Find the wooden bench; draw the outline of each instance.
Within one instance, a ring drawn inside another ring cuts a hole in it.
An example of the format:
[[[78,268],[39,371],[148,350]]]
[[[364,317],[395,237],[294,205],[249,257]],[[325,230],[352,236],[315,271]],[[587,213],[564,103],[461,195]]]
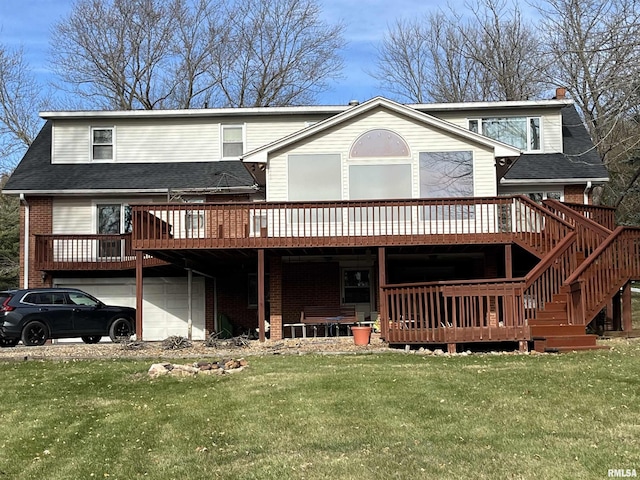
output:
[[[299,323],[284,324],[283,327],[291,327],[291,338],[295,338],[295,327],[301,327],[303,339],[307,337],[307,327],[312,327],[314,332],[314,338],[317,334],[317,330],[318,326],[324,326],[325,336],[328,336],[329,328],[334,325],[347,324],[354,324],[358,322],[358,317],[354,306],[305,306],[302,310]]]

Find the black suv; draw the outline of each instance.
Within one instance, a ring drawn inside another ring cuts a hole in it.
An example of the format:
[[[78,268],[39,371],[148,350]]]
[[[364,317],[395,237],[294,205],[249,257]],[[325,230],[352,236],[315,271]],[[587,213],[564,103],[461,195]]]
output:
[[[40,289],[19,289],[0,292],[0,346],[5,347],[16,346],[20,340],[27,346],[42,345],[49,339],[81,337],[85,343],[98,343],[103,336],[109,335],[114,342],[130,338],[135,332],[135,309],[127,307],[108,306],[81,290],[69,288],[42,288]]]

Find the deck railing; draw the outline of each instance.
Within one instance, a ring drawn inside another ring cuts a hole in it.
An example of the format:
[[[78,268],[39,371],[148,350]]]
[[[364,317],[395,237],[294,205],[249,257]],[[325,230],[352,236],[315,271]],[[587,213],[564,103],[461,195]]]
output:
[[[201,203],[181,203],[134,205],[132,210],[134,226],[133,248],[147,250],[193,248],[256,248],[430,244],[446,244],[464,240],[468,243],[504,243],[515,241],[543,256],[573,229],[570,225],[526,197],[511,197],[390,200],[386,201],[292,202],[239,203],[225,204]]]
[[[619,227],[592,254],[589,261],[580,265],[565,283],[570,289],[571,300],[568,305],[569,321],[576,324],[588,324],[607,303],[610,298],[628,281],[632,279],[640,279],[640,228],[624,227]]]
[[[611,231],[616,228],[615,207],[599,206],[586,204],[568,203],[563,204],[579,213],[581,215],[603,226]]]
[[[449,343],[487,341],[507,341],[528,340],[529,330],[525,322],[523,297],[524,279],[493,279],[491,280],[443,282],[386,286],[382,286],[382,335],[389,343]]]
[[[564,283],[576,269],[578,265],[587,258],[607,239],[611,232],[601,225],[587,218],[574,209],[554,200],[547,200],[543,203],[551,211],[572,225],[575,231],[560,242],[526,277],[526,284],[524,296],[526,315],[528,319],[536,318],[537,312],[543,309],[546,303],[553,300],[555,295],[559,294]]]
[[[99,235],[101,234],[88,235],[47,234],[49,235],[35,235],[35,269],[49,271],[60,270],[93,270],[97,269],[112,270],[131,269],[135,268],[135,253],[132,249],[131,234]],[[165,263],[146,254],[143,260],[144,266],[159,265]]]

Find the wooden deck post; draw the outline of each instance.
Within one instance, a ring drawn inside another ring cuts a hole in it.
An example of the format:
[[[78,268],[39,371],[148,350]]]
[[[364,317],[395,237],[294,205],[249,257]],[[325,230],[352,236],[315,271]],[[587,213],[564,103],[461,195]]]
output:
[[[135,321],[136,337],[137,341],[142,341],[143,337],[143,251],[136,251],[136,317]]]
[[[622,300],[620,292],[617,292],[607,305],[606,309],[606,313],[605,326],[606,326],[607,321],[611,320],[611,329],[614,331],[622,331],[622,311],[621,307],[622,303]]]
[[[265,270],[265,254],[264,249],[258,249],[258,270],[257,274],[258,278],[258,312],[259,334],[259,342],[265,342]]]
[[[627,282],[623,288],[622,293],[622,323],[623,331],[627,332],[631,332],[633,328],[632,323],[632,315],[631,292],[631,283]]]
[[[513,278],[513,265],[512,248],[511,244],[505,244],[505,278],[509,279]]]
[[[378,295],[380,312],[379,312],[381,336],[384,340],[388,333],[388,324],[389,318],[388,313],[387,298],[383,291],[382,287],[386,284],[386,251],[385,247],[378,247]]]

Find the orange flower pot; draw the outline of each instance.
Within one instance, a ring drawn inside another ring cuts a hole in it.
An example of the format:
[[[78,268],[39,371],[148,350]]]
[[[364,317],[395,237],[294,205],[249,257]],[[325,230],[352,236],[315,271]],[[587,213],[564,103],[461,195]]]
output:
[[[355,345],[368,345],[370,342],[370,337],[372,329],[370,326],[355,326],[350,328],[351,329]]]

